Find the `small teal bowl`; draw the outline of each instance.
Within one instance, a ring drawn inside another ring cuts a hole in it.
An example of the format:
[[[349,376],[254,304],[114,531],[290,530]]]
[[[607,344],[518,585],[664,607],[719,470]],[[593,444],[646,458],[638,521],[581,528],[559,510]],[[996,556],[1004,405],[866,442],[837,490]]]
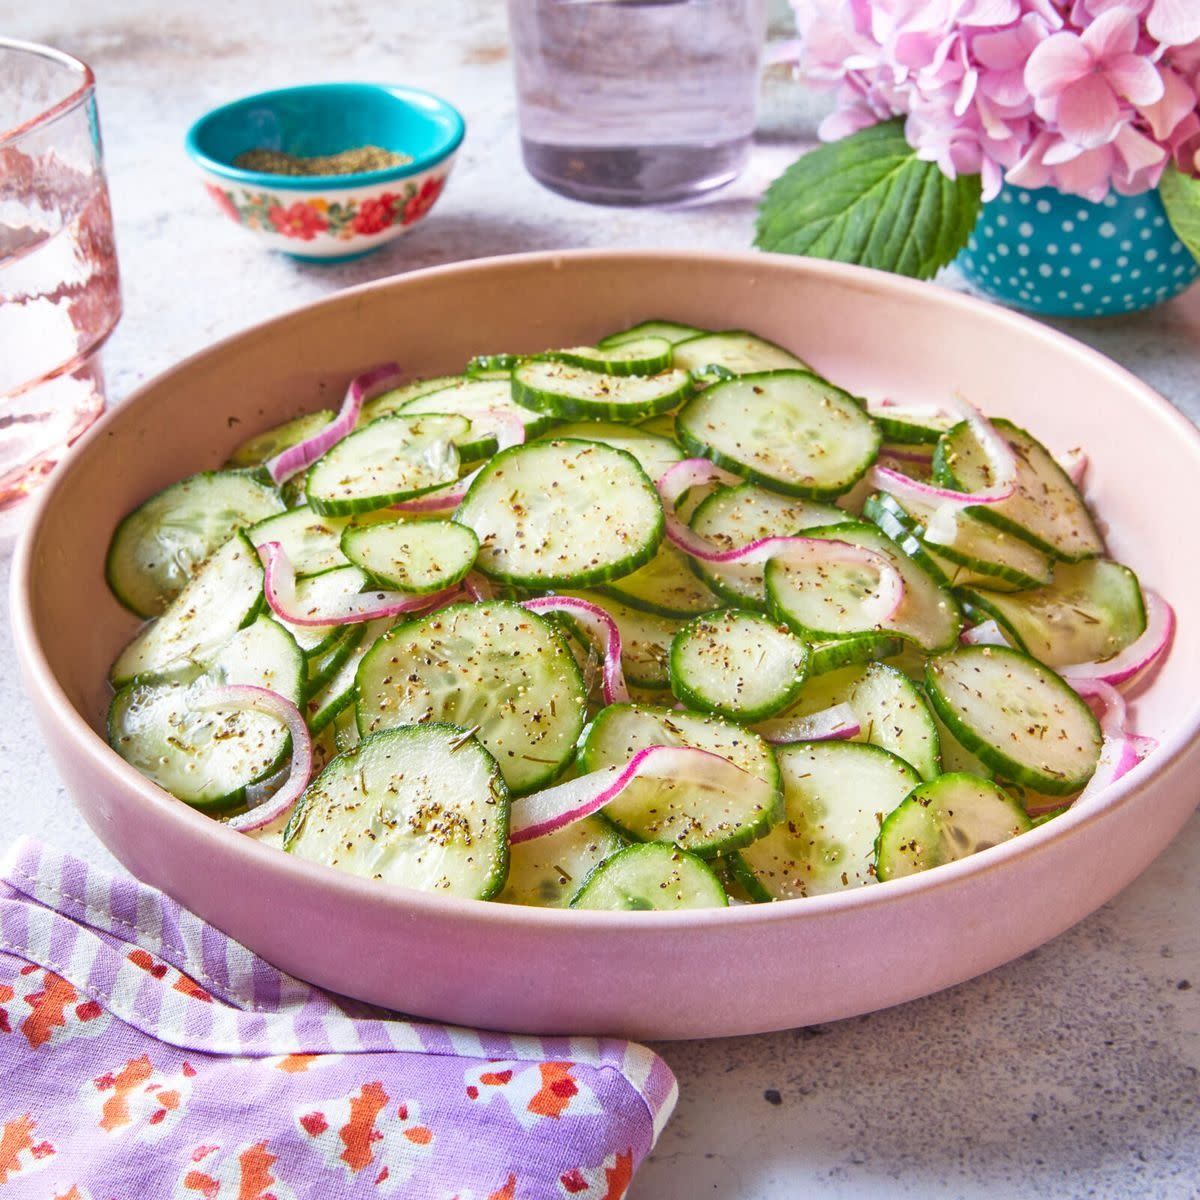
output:
[[[358,83],[329,83],[293,87],[249,96],[210,111],[194,123],[186,137],[186,149],[204,177],[206,188],[223,213],[268,246],[304,260],[331,262],[357,258],[408,232],[427,215],[442,191],[465,132],[465,122],[455,107],[428,92],[408,87]],[[394,167],[348,175],[290,176],[243,170],[232,164],[246,150],[266,148],[303,156],[336,154],[365,144],[409,155],[412,161]]]
[[[1130,197],[1111,193],[1097,204],[1050,189],[1028,190],[1005,185],[997,197],[984,206],[967,246],[955,262],[977,290],[1010,306],[1045,315],[1087,317],[1129,313],[1152,307],[1184,291],[1200,275],[1200,267],[1172,230],[1156,190]]]

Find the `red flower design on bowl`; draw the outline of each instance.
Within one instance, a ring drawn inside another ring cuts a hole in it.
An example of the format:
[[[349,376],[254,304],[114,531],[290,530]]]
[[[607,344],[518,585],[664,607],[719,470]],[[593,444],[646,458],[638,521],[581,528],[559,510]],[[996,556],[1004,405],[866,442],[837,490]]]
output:
[[[284,236],[309,241],[328,228],[328,222],[315,208],[298,200],[286,209],[279,205],[272,206],[268,212],[268,216],[276,231]]]
[[[445,181],[445,176],[427,178],[419,189],[405,204],[402,216],[402,224],[407,225],[411,224],[426,214],[433,205],[442,191]]]

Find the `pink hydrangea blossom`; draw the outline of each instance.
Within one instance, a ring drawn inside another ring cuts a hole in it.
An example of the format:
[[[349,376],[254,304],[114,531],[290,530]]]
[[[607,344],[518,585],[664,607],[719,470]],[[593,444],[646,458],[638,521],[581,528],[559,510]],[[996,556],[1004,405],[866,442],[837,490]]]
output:
[[[946,175],[980,174],[985,200],[995,196],[1004,181],[1028,187],[1052,187],[1098,201],[1111,189],[1132,194],[1155,186],[1168,161],[1200,174],[1200,0],[793,0],[801,36],[801,67],[811,80],[837,89],[838,106],[821,126],[821,138],[833,140],[895,115],[904,116],[906,137],[921,157],[936,163]]]

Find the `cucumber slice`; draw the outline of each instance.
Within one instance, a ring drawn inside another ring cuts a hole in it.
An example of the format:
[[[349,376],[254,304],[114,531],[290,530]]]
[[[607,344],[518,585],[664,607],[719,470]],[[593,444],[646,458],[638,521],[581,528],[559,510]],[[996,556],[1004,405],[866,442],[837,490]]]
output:
[[[411,416],[401,413],[384,416],[361,428],[333,446],[309,471],[305,490],[310,509],[324,515],[346,515],[385,508],[401,500],[430,491],[458,479],[460,458],[453,440],[469,431],[470,425],[466,417],[450,415]]]
[[[329,517],[314,512],[305,505],[251,526],[246,535],[254,547],[270,542],[279,542],[298,576],[316,575],[350,563],[339,547],[342,533],[350,523],[348,518]]]
[[[937,442],[940,436],[960,421],[959,417],[934,409],[923,409],[918,406],[908,407],[868,402],[866,406],[868,413],[879,426],[886,441],[906,445],[931,445]]]
[[[385,730],[365,739],[351,752],[338,756],[309,787],[298,803],[284,835],[284,849],[293,855],[357,875],[419,890],[486,900],[503,888],[508,862],[508,792],[494,758],[468,732],[447,724],[431,723]]]
[[[570,904],[572,908],[617,911],[646,910],[667,911],[728,906],[728,898],[718,877],[703,860],[674,846],[653,843],[627,847],[608,858],[592,871]]]
[[[486,604],[459,604],[396,626],[365,656],[358,670],[358,723],[363,736],[385,728],[416,722],[447,721],[473,731],[498,761],[506,783],[516,793],[530,791],[554,778],[570,760],[585,720],[584,682],[564,640],[549,622],[515,604],[499,601]]]
[[[669,467],[682,460],[683,454],[673,440],[648,432],[642,427],[602,421],[583,421],[555,426],[550,436],[561,439],[596,441],[624,450],[635,458],[652,481],[658,480]]]
[[[810,527],[826,525],[844,520],[844,515],[837,507],[777,494],[750,484],[717,489],[705,498],[693,512],[689,524],[694,531],[709,540],[720,550],[740,548],[764,537],[794,535]],[[714,564],[690,559],[690,565],[719,597],[739,606],[766,610],[763,564]]]
[[[721,367],[735,375],[794,369],[810,370],[805,362],[777,345],[746,331],[733,330],[700,335],[674,344],[674,359],[676,366],[689,371],[700,371],[709,366]]]
[[[477,569],[497,580],[531,587],[582,586],[628,574],[652,558],[663,537],[664,519],[655,488],[631,454],[596,442],[557,440],[518,446],[501,452],[480,470],[453,518],[472,529],[480,542]]]
[[[268,618],[261,618],[235,634],[205,664],[189,663],[169,674],[140,677],[116,693],[108,715],[108,742],[129,764],[182,801],[214,813],[242,806],[247,787],[273,774],[289,750],[290,740],[285,726],[264,714],[236,709],[198,710],[195,702],[214,688],[232,684],[264,687],[295,703],[299,703],[304,671],[302,655],[288,633]]]
[[[808,646],[786,630],[762,615],[726,610],[697,618],[682,628],[672,643],[670,653],[670,681],[674,694],[687,706],[745,722],[760,721],[782,710],[799,695],[807,676]]]
[[[924,780],[932,779],[941,772],[940,745],[936,724],[922,693],[916,684],[894,667],[876,663],[868,666],[850,694],[849,702],[861,726],[863,740],[891,752],[911,765]]]
[[[817,642],[870,632],[890,634],[912,642],[927,652],[938,653],[956,644],[962,626],[961,613],[952,595],[874,526],[851,522],[805,530],[805,536],[830,538],[869,548],[887,557],[903,577],[906,592],[899,608],[880,631],[863,620],[861,604],[874,593],[878,577],[868,568],[851,565],[804,566],[773,559],[767,563],[765,574],[769,610],[801,636]]]
[[[651,560],[639,569],[604,586],[599,590],[631,606],[660,616],[686,618],[719,608],[722,600],[689,568],[689,559],[674,544],[664,540]]]
[[[344,753],[357,747],[361,741],[357,725],[356,715],[353,708],[346,708],[331,721],[328,727],[332,732],[337,753]]]
[[[608,349],[621,345],[622,343],[647,337],[661,337],[673,344],[699,335],[705,331],[689,325],[663,320],[648,320],[602,338],[597,344],[601,349]]]
[[[357,683],[357,671],[364,657],[394,624],[391,619],[382,618],[351,628],[359,630],[359,634],[348,638],[348,652],[339,655],[331,670],[322,670],[323,677],[319,686],[310,683],[305,710],[306,721],[313,734],[317,733],[352,708],[358,696]]]
[[[864,675],[866,668],[857,664],[833,669],[814,677],[810,674],[796,699],[784,710],[775,716],[754,724],[754,731],[767,739],[784,729],[787,724],[794,720],[849,701],[855,686]]]
[[[601,373],[563,362],[527,360],[514,369],[512,375],[512,396],[515,401],[528,409],[558,417],[581,418],[606,418],[612,420],[634,421],[676,408],[692,392],[691,378],[686,371],[671,369],[652,375],[618,375]]]
[[[315,615],[329,608],[347,597],[357,595],[367,587],[369,581],[365,572],[354,566],[345,566],[298,580],[296,584],[297,610],[310,615]],[[289,632],[307,659],[321,655],[333,645],[344,632],[346,627],[340,624],[317,626],[297,625],[276,616],[278,623]]]
[[[867,498],[862,515],[876,525],[931,574],[949,586],[968,586],[977,582],[985,587],[1008,590],[1038,587],[1050,582],[1054,575],[1054,560],[1022,539],[979,520],[968,513],[959,514],[954,523],[954,536],[950,542],[931,542],[924,540],[925,530],[920,520],[913,516],[891,495],[879,493]]]
[[[322,653],[307,657],[304,696],[306,702],[321,692],[341,668],[359,644],[364,634],[364,626],[360,624],[341,626],[339,635]]]
[[[600,592],[560,589],[559,594],[576,597],[598,605],[610,615],[618,626],[622,643],[622,665],[627,683],[651,689],[667,689],[670,685],[668,664],[671,642],[681,626],[680,621],[646,612],[622,603],[613,597]],[[559,618],[572,625],[568,614],[557,614]],[[591,645],[584,636],[584,645]]]
[[[880,881],[899,878],[962,858],[1012,838],[1032,827],[1029,819],[1017,803],[991,781],[964,773],[951,773],[920,785],[887,817],[879,831],[876,853],[876,874]]]
[[[382,416],[402,410],[406,405],[428,394],[463,385],[466,381],[462,375],[448,375],[413,381],[364,402],[359,419],[359,426],[367,425]],[[455,408],[441,411],[457,411]]]
[[[465,577],[473,565],[478,551],[478,541],[470,528],[444,520],[429,519],[380,523],[361,527],[351,526],[342,533],[341,548],[346,557],[384,587],[415,594],[431,593],[453,586]]]
[[[679,441],[688,452],[703,456],[771,490],[812,499],[831,499],[850,489],[874,461],[881,441],[879,430],[853,397],[807,371],[788,370],[747,375],[712,385],[689,402],[678,415],[676,424]]]
[[[283,451],[317,434],[336,418],[336,412],[326,409],[301,415],[254,436],[241,443],[230,456],[227,465],[234,468],[250,468],[259,466]]]
[[[1054,796],[1071,794],[1083,788],[1095,770],[1102,742],[1100,727],[1087,705],[1056,672],[1019,651],[993,646],[970,646],[930,660],[926,669],[926,690],[933,707],[958,740],[1004,778]]]
[[[442,413],[459,414],[474,422],[482,418],[487,419],[492,413],[501,413],[514,417],[523,424],[527,441],[547,429],[552,422],[550,418],[517,404],[513,399],[511,379],[511,372],[506,370],[501,378],[459,380],[450,387],[423,395],[408,402],[402,409],[406,415]],[[491,453],[495,451],[495,441],[493,436]]]
[[[253,620],[262,602],[263,572],[258,556],[244,535],[238,533],[208,559],[160,617],[147,626],[126,646],[110,669],[110,680],[115,688],[143,674],[158,674],[183,661],[205,662],[239,630]]]
[[[1064,563],[1057,568],[1050,586],[1008,595],[976,589],[963,589],[963,600],[997,620],[1015,645],[1050,666],[1057,667],[1109,659],[1135,641],[1146,628],[1146,616],[1141,589],[1135,574],[1128,568],[1111,560],[1093,559],[1074,564]]]
[[[601,710],[591,725],[578,755],[581,774],[628,762],[637,751],[651,745],[695,746],[729,759],[751,775],[740,795],[723,795],[693,784],[662,780],[638,779],[602,811],[622,833],[637,841],[670,842],[708,858],[743,845],[764,834],[780,813],[779,775],[772,751],[757,735],[713,715],[620,703]]]
[[[566,907],[591,871],[627,844],[601,816],[591,816],[575,822],[553,833],[511,846],[509,871],[505,888],[496,898],[502,903],[559,908]]]
[[[776,749],[784,792],[784,817],[767,835],[740,851],[738,856],[745,869],[737,874],[756,900],[779,900],[819,895],[870,884],[874,878],[875,840],[884,816],[898,805],[921,780],[909,764],[877,746],[851,742],[799,742]]]
[[[995,419],[992,424],[1013,448],[1017,462],[1017,482],[1015,495],[997,504],[975,506],[967,511],[986,523],[1004,529],[1058,559],[1077,561],[1104,553],[1102,538],[1081,496],[1050,452],[1029,433],[1006,420]],[[966,422],[962,422],[942,436],[936,445],[933,463],[934,477],[942,485],[965,491],[977,491],[992,484],[992,476],[988,461]]]
[[[464,374],[469,379],[488,379],[507,378],[520,360],[520,356],[510,353],[503,352],[499,353],[475,355],[467,363]]]
[[[117,527],[106,557],[106,578],[116,598],[138,616],[159,616],[191,580],[202,565],[238,531],[284,509],[283,503],[276,491],[245,472],[225,471],[200,473],[162,490],[127,515]]]
[[[847,667],[893,658],[902,652],[905,644],[900,638],[880,632],[871,632],[848,635],[829,641],[811,643],[809,674],[812,678]]]
[[[590,371],[618,375],[653,375],[672,369],[672,343],[664,337],[649,335],[642,337],[629,339],[616,345],[605,347],[582,346],[552,351],[537,357],[561,362]]]

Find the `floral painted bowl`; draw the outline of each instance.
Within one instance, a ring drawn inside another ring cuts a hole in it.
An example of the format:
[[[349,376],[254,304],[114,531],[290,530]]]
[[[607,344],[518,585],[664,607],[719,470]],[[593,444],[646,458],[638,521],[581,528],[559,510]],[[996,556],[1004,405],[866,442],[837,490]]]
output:
[[[1091,317],[1128,313],[1155,306],[1185,290],[1200,275],[1200,268],[1171,228],[1157,190],[1127,197],[1110,192],[1101,202],[1092,202],[1048,188],[1033,191],[1007,185],[983,209],[967,245],[955,263],[978,291],[1011,306],[1046,315]]]
[[[268,246],[304,260],[332,262],[361,257],[405,233],[427,214],[441,193],[466,129],[461,114],[444,100],[416,88],[358,83],[330,83],[295,87],[249,96],[208,112],[193,125],[186,136],[186,150],[202,171],[206,188],[223,213]],[[410,156],[402,165],[353,174],[296,176],[246,170],[233,165],[236,158],[249,149],[269,149],[302,156],[332,155],[369,144]]]

